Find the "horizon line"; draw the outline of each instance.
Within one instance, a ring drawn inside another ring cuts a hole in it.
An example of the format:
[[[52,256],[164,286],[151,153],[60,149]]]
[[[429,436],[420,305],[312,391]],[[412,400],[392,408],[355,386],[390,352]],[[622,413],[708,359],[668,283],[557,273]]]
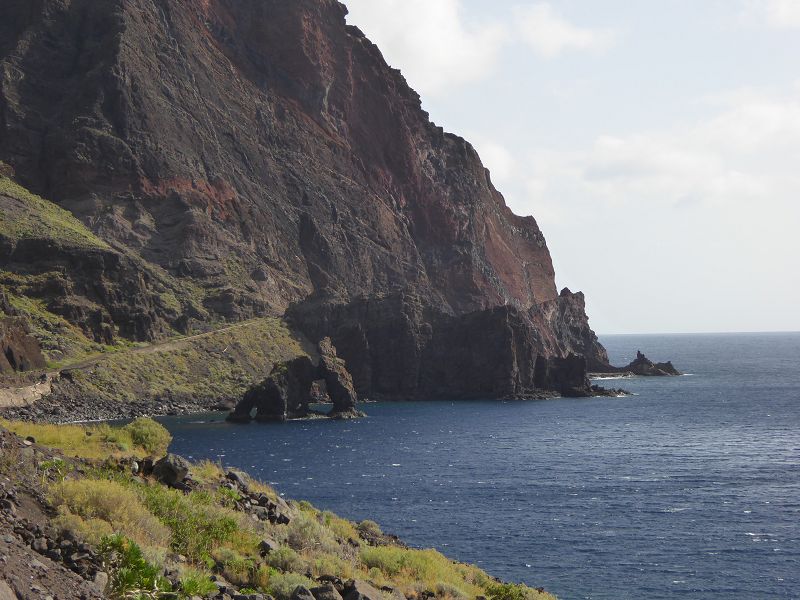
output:
[[[606,336],[623,336],[646,335],[743,335],[766,334],[800,334],[800,330],[751,330],[749,331],[683,331],[649,332],[611,332],[597,333],[597,337]]]

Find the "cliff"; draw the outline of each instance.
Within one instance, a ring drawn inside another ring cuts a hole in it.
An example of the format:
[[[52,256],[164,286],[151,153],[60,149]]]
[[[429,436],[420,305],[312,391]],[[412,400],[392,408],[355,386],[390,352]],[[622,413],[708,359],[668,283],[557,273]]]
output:
[[[587,322],[582,294],[558,293],[549,251],[535,219],[512,214],[471,144],[431,123],[417,95],[357,28],[345,24],[346,8],[336,1],[156,0],[8,0],[0,29],[0,159],[35,201],[19,207],[21,193],[0,195],[4,208],[47,213],[59,227],[16,229],[0,221],[0,262],[4,283],[19,306],[26,299],[78,329],[91,343],[110,345],[124,341],[152,341],[226,322],[286,313],[294,327],[316,342],[328,335],[353,372],[357,391],[366,397],[492,397],[528,395],[542,389],[572,394],[589,392],[584,370],[563,367],[581,360],[598,371],[608,360]]]

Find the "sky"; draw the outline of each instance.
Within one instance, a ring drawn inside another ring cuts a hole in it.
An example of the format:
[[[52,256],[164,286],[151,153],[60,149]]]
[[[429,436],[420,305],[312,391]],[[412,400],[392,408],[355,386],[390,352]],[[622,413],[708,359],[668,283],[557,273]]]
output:
[[[557,285],[585,292],[591,324],[598,333],[800,331],[800,104],[800,0],[348,0],[349,22],[360,27],[419,93],[434,122],[472,142],[510,207],[518,214],[534,216],[545,234],[556,268]]]

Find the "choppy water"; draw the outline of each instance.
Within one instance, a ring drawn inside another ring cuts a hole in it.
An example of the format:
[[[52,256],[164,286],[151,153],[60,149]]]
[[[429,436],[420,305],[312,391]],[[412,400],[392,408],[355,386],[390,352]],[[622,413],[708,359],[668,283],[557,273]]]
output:
[[[670,360],[691,376],[661,379],[633,379],[615,382],[636,393],[635,397],[521,402],[443,402],[366,405],[370,418],[354,422],[313,421],[273,425],[232,426],[222,423],[193,423],[185,417],[166,421],[175,436],[174,451],[195,457],[216,459],[248,470],[273,484],[287,496],[302,498],[356,520],[371,518],[412,545],[436,547],[454,558],[479,564],[499,577],[543,586],[565,599],[655,599],[668,598],[737,599],[800,598],[800,334],[613,336],[603,338],[614,363],[625,364],[640,348],[654,360]]]

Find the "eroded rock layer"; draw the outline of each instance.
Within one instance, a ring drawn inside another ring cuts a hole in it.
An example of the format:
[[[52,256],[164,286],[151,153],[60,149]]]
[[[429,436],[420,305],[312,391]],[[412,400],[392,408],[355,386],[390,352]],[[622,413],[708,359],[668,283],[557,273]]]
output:
[[[95,338],[157,339],[171,329],[188,329],[193,322],[240,319],[289,309],[295,324],[315,341],[329,335],[353,372],[357,392],[376,397],[493,397],[527,395],[542,388],[572,394],[589,388],[568,357],[581,355],[594,370],[608,360],[588,324],[581,294],[558,293],[549,251],[535,219],[512,214],[471,144],[431,123],[415,93],[360,30],[345,23],[346,8],[334,0],[106,0],[7,0],[0,29],[0,156],[26,187],[68,209],[109,246],[77,258],[62,245],[55,254],[69,275],[63,289],[51,290],[47,301],[71,321],[91,324]],[[24,245],[10,244],[3,264],[19,264]],[[93,312],[81,311],[77,298],[88,298]],[[92,271],[86,279],[73,273],[85,266]],[[145,276],[130,276],[138,263]],[[34,260],[47,262],[41,248]]]

